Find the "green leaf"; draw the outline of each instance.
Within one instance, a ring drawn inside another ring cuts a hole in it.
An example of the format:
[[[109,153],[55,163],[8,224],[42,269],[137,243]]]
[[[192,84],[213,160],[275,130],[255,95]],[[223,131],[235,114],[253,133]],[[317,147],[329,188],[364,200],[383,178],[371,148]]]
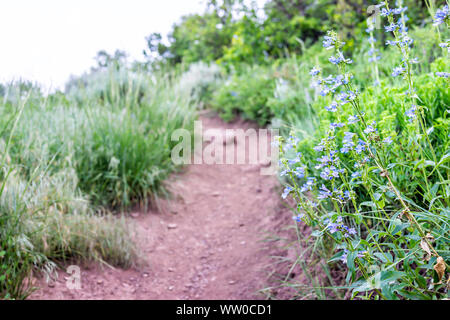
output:
[[[328,263],[330,263],[340,260],[343,254],[343,251],[341,251],[337,253],[331,257],[328,261]]]
[[[314,237],[321,237],[323,234],[323,232],[319,230],[315,230],[310,234]]]
[[[403,223],[400,219],[396,218],[390,222],[389,229],[388,229],[391,234],[394,235],[398,233],[404,229],[409,227],[411,225],[407,222]]]
[[[381,285],[381,290],[383,295],[386,299],[393,300],[398,300],[398,298],[394,293],[394,287],[384,282]]]
[[[430,297],[417,291],[408,291],[404,289],[400,290],[397,292],[402,296],[408,299],[415,300],[430,300]]]
[[[383,253],[379,252],[377,252],[372,255],[376,256],[379,260],[380,258],[381,262],[385,263],[389,262],[388,261],[386,257]]]
[[[416,280],[418,284],[421,288],[426,289],[427,283],[426,279],[422,276],[419,274],[417,274],[416,279]]]

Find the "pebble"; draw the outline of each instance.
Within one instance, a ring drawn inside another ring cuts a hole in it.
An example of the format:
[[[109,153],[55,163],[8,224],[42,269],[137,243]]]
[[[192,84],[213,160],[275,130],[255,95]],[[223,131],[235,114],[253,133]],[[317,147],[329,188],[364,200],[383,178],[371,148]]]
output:
[[[168,224],[167,227],[169,229],[176,229],[177,228],[177,224]]]

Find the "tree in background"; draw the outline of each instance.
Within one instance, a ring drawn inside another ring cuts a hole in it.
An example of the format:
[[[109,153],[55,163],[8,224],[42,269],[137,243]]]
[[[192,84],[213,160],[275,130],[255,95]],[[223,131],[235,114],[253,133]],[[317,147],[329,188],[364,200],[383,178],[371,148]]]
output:
[[[121,66],[126,64],[127,58],[127,53],[124,51],[120,50],[116,50],[112,55],[108,53],[104,50],[102,50],[97,53],[95,59],[97,63],[97,67],[93,68],[93,70],[104,69],[108,68],[113,66],[118,69]]]
[[[263,8],[259,8],[253,3],[248,4],[241,0],[208,0],[204,14],[184,15],[179,23],[175,24],[168,38],[167,44],[163,44],[163,38],[160,34],[154,33],[147,37],[147,48],[144,52],[150,64],[157,65],[165,64],[172,65],[183,63],[189,64],[200,61],[208,62],[215,61],[229,69],[236,69],[242,64],[264,63],[294,54],[301,54],[305,48],[316,42],[329,29],[339,30],[340,37],[346,40],[346,49],[355,46],[355,39],[366,33],[366,20],[369,16],[368,7],[379,2],[372,0],[268,0]],[[403,5],[409,7],[407,25],[419,25],[430,19],[426,0],[403,0]],[[431,0],[434,7],[438,6],[446,0],[438,0],[436,4]]]

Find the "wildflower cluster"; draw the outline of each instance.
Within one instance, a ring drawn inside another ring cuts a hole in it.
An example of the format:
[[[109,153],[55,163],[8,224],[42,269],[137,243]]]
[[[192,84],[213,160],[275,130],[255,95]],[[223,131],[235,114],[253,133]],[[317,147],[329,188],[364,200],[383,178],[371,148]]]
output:
[[[411,256],[417,256],[415,263],[425,269],[429,277],[431,267],[424,262],[417,247],[420,241],[420,248],[436,261],[442,258],[428,235],[431,229],[430,223],[423,223],[425,213],[404,196],[396,183],[397,177],[393,176],[393,169],[397,164],[389,162],[394,147],[403,146],[396,136],[382,131],[373,116],[366,115],[360,92],[355,86],[352,74],[347,70],[353,61],[345,56],[342,49],[343,43],[335,32],[328,32],[323,41],[323,47],[332,52],[329,62],[336,67],[337,74],[325,75],[318,65],[309,72],[315,85],[319,87],[319,94],[328,101],[323,107],[330,123],[318,142],[311,148],[317,156],[306,159],[300,152],[299,142],[292,133],[285,145],[280,147],[281,176],[287,178],[290,183],[283,192],[283,199],[291,194],[297,203],[298,213],[292,218],[298,223],[303,222],[319,230],[319,235],[326,235],[335,243],[338,257],[348,268],[347,282],[363,284],[353,289],[354,293],[374,290],[379,297],[383,298],[406,294],[412,291],[425,294],[425,289],[410,285],[407,279],[404,283],[399,277],[393,279],[389,273],[383,273],[387,285],[397,284],[402,287],[396,291],[386,287],[365,286],[374,275],[372,271],[374,266],[379,270],[389,269]],[[406,107],[403,118],[409,123],[417,123],[419,131],[412,134],[407,146],[419,151],[420,163],[439,163],[437,158],[428,159],[428,155],[435,157],[434,151],[426,153],[422,152],[425,146],[420,138],[424,131],[422,115],[424,109],[419,106],[413,79],[413,65],[419,60],[411,57],[413,41],[408,34],[406,7],[390,8],[388,3],[382,3],[381,15],[389,20],[384,30],[393,34],[393,39],[387,41],[387,46],[395,46],[402,53],[402,62],[391,71],[392,77],[402,76],[408,85],[403,103]],[[446,185],[438,167],[433,170],[406,162],[414,177],[420,177],[424,183],[424,192],[430,192],[427,185],[431,175],[438,177],[442,186]],[[447,187],[436,188],[443,198],[430,201],[428,212],[440,212],[448,203]],[[366,30],[370,35],[369,62],[380,60],[373,35],[373,28],[370,24]],[[401,272],[404,278],[417,277],[405,268]],[[363,206],[369,206],[372,210],[363,212]],[[448,77],[443,71],[439,76]],[[448,42],[440,47],[448,48]],[[291,156],[286,153],[286,149],[290,150]],[[375,84],[380,84],[377,77]],[[420,223],[416,215],[421,217]]]
[[[434,21],[433,25],[436,26],[437,26],[444,23],[449,24],[449,7],[448,5],[444,5],[442,9],[438,9],[434,17]]]
[[[325,222],[327,223],[326,227],[329,231],[332,234],[336,233],[340,233],[345,237],[347,238],[357,234],[355,228],[350,228],[343,223],[343,218],[339,216],[335,222],[330,222],[330,220],[326,218]]]

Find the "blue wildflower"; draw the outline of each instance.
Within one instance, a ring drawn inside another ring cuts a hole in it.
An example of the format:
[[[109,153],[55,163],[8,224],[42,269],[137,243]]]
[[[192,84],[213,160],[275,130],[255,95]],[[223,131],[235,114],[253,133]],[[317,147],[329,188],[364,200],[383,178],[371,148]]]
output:
[[[339,177],[339,173],[342,173],[343,171],[342,169],[338,170],[335,166],[328,166],[330,167],[325,167],[321,173],[320,174],[321,178],[325,180],[331,180],[334,178],[335,178]]]
[[[301,222],[303,217],[304,217],[304,214],[300,213],[295,216],[293,216],[293,219],[297,222]]]
[[[344,143],[343,147],[340,149],[341,153],[347,154],[345,153],[347,153],[353,148],[354,144],[352,139],[355,134],[356,133],[349,132],[345,132],[344,135],[343,143]]]
[[[382,8],[380,14],[381,16],[386,17],[390,15],[391,15],[392,12],[393,11],[385,8]]]
[[[302,155],[299,151],[294,159],[292,159],[288,160],[288,163],[292,165],[300,162],[301,161],[301,157]]]
[[[373,62],[377,61],[381,59],[381,56],[377,56],[373,57],[369,57],[368,60],[369,62]]]
[[[319,74],[321,70],[319,67],[314,67],[310,72],[309,74],[312,76],[315,76]]]
[[[369,134],[373,132],[375,132],[378,130],[375,127],[376,123],[374,120],[371,125],[369,125],[364,129],[364,133]]]
[[[351,146],[346,144],[347,145],[345,145],[340,149],[341,153],[346,154],[353,148]]]
[[[402,33],[400,42],[399,43],[401,47],[406,47],[410,46],[413,42],[413,39],[409,37],[407,33],[405,32],[403,33]]]
[[[332,37],[328,36],[324,36],[323,45],[324,48],[329,49],[333,47],[335,43],[335,39]]]
[[[339,231],[339,224],[335,223],[329,223],[327,226],[327,228],[331,234],[335,233]]]
[[[386,45],[390,45],[394,46],[397,45],[398,41],[391,40],[387,40],[386,43]]]
[[[393,14],[398,15],[399,15],[406,11],[407,9],[407,7],[402,7],[404,8],[396,8],[391,10]]]
[[[435,14],[433,26],[437,26],[443,23],[448,17],[449,13],[449,9],[448,5],[446,5],[441,9],[437,9],[436,13]]]
[[[445,78],[449,78],[450,74],[450,73],[446,72],[436,72],[436,76]]]
[[[344,60],[340,57],[336,57],[332,56],[329,59],[329,60],[332,64],[336,64],[336,65],[343,61]]]
[[[319,164],[315,166],[316,169],[320,169],[332,162],[333,162],[333,158],[327,155],[326,155],[316,159],[318,160],[316,161],[320,162]]]
[[[324,150],[324,146],[322,144],[318,144],[320,145],[314,147],[313,149],[317,152],[320,152]]]
[[[334,101],[329,105],[331,106],[325,106],[325,108],[326,110],[331,112],[335,112],[337,111],[338,103]]]
[[[348,124],[353,124],[358,122],[359,121],[359,117],[356,115],[357,116],[350,115],[352,116],[349,116],[348,120]]]
[[[321,96],[325,96],[329,94],[330,93],[330,89],[325,85],[325,87],[324,85],[319,93]]]
[[[404,73],[405,72],[405,68],[404,68],[400,66],[398,67],[396,67],[393,69],[392,76],[395,77],[399,75]]]
[[[310,190],[312,190],[312,188],[315,184],[316,182],[316,178],[314,177],[308,177],[306,183],[302,186],[300,191],[303,192]]]
[[[393,23],[389,24],[391,25],[385,26],[385,32],[392,32],[396,31],[399,27],[397,24]]]
[[[302,167],[297,167],[296,169],[291,172],[296,176],[296,177],[300,179],[304,177],[305,171],[306,170]]]
[[[359,138],[358,144],[355,149],[356,153],[361,154],[365,149],[365,145],[366,145],[364,141],[360,139]]]
[[[338,94],[336,97],[339,102],[340,100],[340,105],[344,105],[349,102],[347,99],[349,96],[347,93],[343,92],[343,93]]]
[[[347,259],[349,251],[350,250],[344,249],[344,253],[342,255],[340,259],[342,262],[346,264],[347,263]],[[367,252],[365,251],[357,251],[357,257],[360,258],[364,257],[364,254]]]
[[[334,122],[330,124],[330,129],[334,130],[335,128],[339,128],[344,126],[344,124],[342,123],[336,123]]]
[[[369,48],[368,55],[371,56],[372,56],[376,54],[376,52],[380,51],[377,49],[371,48],[370,50]]]
[[[389,136],[383,140],[383,142],[389,145],[393,142],[392,138]]]
[[[358,93],[357,89],[355,92],[351,91],[348,91],[349,96],[348,97],[349,100],[351,101],[355,100]]]
[[[324,184],[322,184],[321,189],[320,187],[319,192],[318,199],[324,199],[328,198],[332,196],[332,192],[330,190],[326,188]]]
[[[286,198],[293,189],[290,186],[286,186],[286,187],[283,192],[282,197],[283,199],[287,199]]]
[[[411,122],[413,122],[413,121],[416,117],[417,106],[416,105],[412,105],[412,107],[405,112],[405,115],[409,118],[407,119]]]
[[[447,42],[440,43],[439,46],[444,49],[447,48],[448,53],[450,53],[450,39],[447,39]]]
[[[357,134],[350,132],[344,132],[344,142],[348,143],[348,142],[352,141],[352,138]]]
[[[356,171],[352,173],[351,178],[355,179],[356,178],[360,177],[361,175],[362,174],[358,171]]]

